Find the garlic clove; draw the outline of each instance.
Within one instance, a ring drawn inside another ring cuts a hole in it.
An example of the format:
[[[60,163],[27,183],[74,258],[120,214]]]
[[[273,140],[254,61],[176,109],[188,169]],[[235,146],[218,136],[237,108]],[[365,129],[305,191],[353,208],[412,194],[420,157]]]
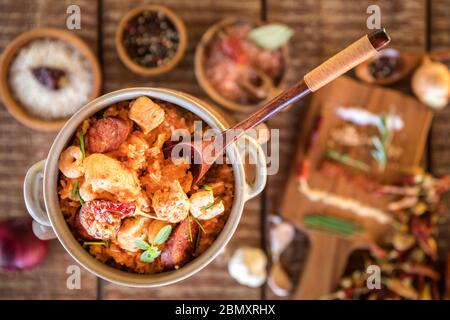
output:
[[[289,223],[285,222],[279,222],[272,227],[270,231],[270,238],[271,252],[274,257],[279,256],[289,245],[293,241],[295,234],[295,229],[293,225]]]
[[[415,72],[412,79],[412,89],[415,95],[425,104],[436,109],[441,109],[448,105],[450,97],[450,72],[446,65],[442,63],[433,61],[427,56],[423,60],[422,64]]]
[[[250,247],[241,247],[235,251],[228,264],[228,268],[229,274],[241,284],[251,287],[260,287],[266,280],[267,274],[266,270],[267,262],[267,258],[264,252],[260,248]]]

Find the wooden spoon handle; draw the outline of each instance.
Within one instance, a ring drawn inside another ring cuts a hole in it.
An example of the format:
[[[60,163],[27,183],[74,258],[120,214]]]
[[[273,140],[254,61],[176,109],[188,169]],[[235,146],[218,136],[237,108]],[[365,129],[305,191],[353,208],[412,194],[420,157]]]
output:
[[[268,102],[260,109],[251,115],[246,119],[235,125],[232,129],[241,131],[241,134],[235,135],[233,140],[227,143],[235,142],[245,131],[256,126],[271,116],[295,102],[299,100],[311,92],[316,90],[333,80],[358,64],[374,55],[377,51],[384,47],[390,42],[390,38],[385,29],[381,29],[363,37],[310,72],[303,79]]]
[[[304,79],[309,89],[313,92],[319,89],[333,80],[361,63],[376,54],[379,49],[385,46],[386,43],[390,41],[389,37],[383,29],[374,32],[361,38],[320,65],[305,75]]]

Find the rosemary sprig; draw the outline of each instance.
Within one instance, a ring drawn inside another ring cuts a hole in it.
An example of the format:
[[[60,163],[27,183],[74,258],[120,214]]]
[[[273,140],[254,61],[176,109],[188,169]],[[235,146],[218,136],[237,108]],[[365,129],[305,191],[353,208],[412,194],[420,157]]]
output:
[[[191,217],[189,214],[188,219],[188,228],[190,240],[190,242],[193,242],[193,237],[191,227],[191,223],[190,219]]]
[[[304,222],[307,227],[309,227],[348,236],[357,233],[361,232],[364,230],[361,225],[353,221],[321,214],[311,214],[304,217]]]
[[[85,202],[81,195],[79,191],[79,182],[80,181],[76,180],[73,187],[71,197],[72,200],[75,200],[75,197],[76,195],[81,204],[84,204]]]
[[[389,127],[388,123],[391,116],[387,113],[384,113],[379,116],[379,120],[377,128],[379,132],[379,136],[372,136],[371,140],[374,148],[371,152],[372,157],[377,161],[378,165],[379,171],[384,171],[388,158],[388,154],[389,146],[392,140],[392,133]]]
[[[83,244],[83,246],[94,245],[104,246],[107,247],[109,246],[109,242],[107,241],[84,241]]]
[[[206,232],[203,226],[199,220],[195,217],[191,215],[191,216],[193,219],[197,224],[202,232],[206,234]]]
[[[77,179],[74,183],[71,196],[71,199],[74,200],[76,195],[78,194],[78,188],[79,182]]]
[[[369,165],[362,161],[355,159],[352,158],[346,154],[343,154],[335,150],[327,150],[326,155],[329,158],[346,165],[363,171],[368,172],[370,169]]]
[[[213,189],[210,185],[206,184],[205,183],[202,187],[204,190],[209,191],[213,191]]]
[[[79,135],[80,144],[80,148],[82,153],[82,158],[84,161],[85,157],[85,150],[84,137],[83,132],[84,131],[80,130]]]

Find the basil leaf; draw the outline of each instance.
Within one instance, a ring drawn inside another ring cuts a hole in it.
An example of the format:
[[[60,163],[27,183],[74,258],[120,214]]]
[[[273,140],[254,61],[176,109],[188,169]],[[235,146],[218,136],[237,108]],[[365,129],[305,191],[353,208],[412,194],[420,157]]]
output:
[[[159,257],[160,253],[161,253],[157,247],[151,246],[148,249],[141,254],[140,259],[143,262],[150,263],[154,262],[155,259]]]
[[[213,191],[213,189],[210,185],[206,184],[202,186],[203,189],[207,191]]]
[[[250,40],[260,47],[267,50],[272,50],[277,49],[287,43],[292,36],[294,32],[292,29],[285,25],[277,23],[269,24],[259,27],[255,28],[249,32],[248,36],[249,40]]]
[[[167,241],[172,231],[172,227],[171,225],[167,225],[160,229],[153,242],[153,244],[160,245]]]
[[[137,239],[134,241],[134,245],[138,248],[143,250],[147,250],[150,246],[147,242],[141,239]]]

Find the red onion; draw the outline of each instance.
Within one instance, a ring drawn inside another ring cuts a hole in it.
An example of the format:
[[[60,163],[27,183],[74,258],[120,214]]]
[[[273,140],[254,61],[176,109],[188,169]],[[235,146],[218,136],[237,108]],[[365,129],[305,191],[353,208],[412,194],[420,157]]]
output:
[[[48,251],[47,242],[39,239],[35,236],[32,230],[32,219],[27,217],[8,219],[0,222],[0,268],[9,271],[19,271],[32,268],[40,264],[46,258]]]

